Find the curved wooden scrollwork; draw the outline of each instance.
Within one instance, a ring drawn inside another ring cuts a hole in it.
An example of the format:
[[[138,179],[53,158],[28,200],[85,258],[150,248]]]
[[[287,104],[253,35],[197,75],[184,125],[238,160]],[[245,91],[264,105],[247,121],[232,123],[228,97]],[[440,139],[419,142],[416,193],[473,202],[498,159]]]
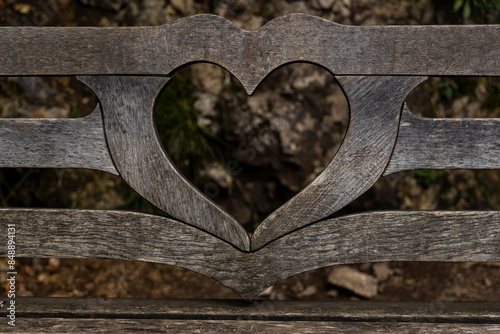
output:
[[[122,211],[88,210],[68,210],[0,209],[2,224],[15,223],[18,231],[16,236],[18,256],[33,257],[105,258],[163,263],[182,267],[201,273],[218,281],[232,289],[245,299],[252,299],[269,286],[281,280],[304,271],[336,264],[363,262],[401,261],[500,261],[500,211],[477,212],[413,211],[395,211],[363,213],[330,219],[308,226],[283,237],[254,252],[243,252],[218,239],[198,229],[165,217]],[[6,256],[6,240],[0,240],[1,252]]]

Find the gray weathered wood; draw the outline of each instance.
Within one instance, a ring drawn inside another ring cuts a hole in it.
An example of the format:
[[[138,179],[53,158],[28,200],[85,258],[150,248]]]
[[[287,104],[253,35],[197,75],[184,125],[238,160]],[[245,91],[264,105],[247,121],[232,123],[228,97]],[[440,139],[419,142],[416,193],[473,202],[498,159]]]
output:
[[[500,169],[500,119],[448,119],[426,118],[416,116],[405,105],[399,128],[399,133],[393,153],[384,175],[406,170],[427,169]]]
[[[103,109],[106,137],[113,160],[120,174],[136,191],[153,204],[168,214],[184,222],[205,230],[243,250],[250,250],[250,239],[246,231],[236,220],[205,196],[195,187],[178,171],[169,158],[160,141],[154,122],[154,112],[155,98],[170,78],[105,76],[99,77],[78,77],[81,81],[91,87],[99,98]]]
[[[446,302],[440,301],[414,302],[326,301],[284,301],[256,300],[251,302],[240,300],[145,299],[115,298],[67,298],[17,297],[16,301],[19,313],[24,317],[55,318],[125,318],[148,319],[154,318],[171,319],[199,319],[280,321],[332,321],[401,322],[412,323],[417,322],[440,323],[444,322],[467,323],[500,323],[500,303],[492,302]],[[0,315],[5,312],[5,309],[0,309]]]
[[[105,138],[100,107],[98,105],[94,112],[84,118],[70,119],[0,119],[0,167],[21,167],[86,168],[100,170],[115,174],[118,174],[110,157]]]
[[[269,242],[285,234],[330,215],[346,205],[370,188],[381,176],[391,156],[398,132],[398,126],[403,102],[407,95],[413,88],[426,79],[425,77],[348,77],[336,76],[347,97],[350,107],[350,120],[346,135],[343,142],[336,155],[320,175],[310,184],[298,194],[264,220],[254,233],[251,240],[252,250],[259,249]]]
[[[16,223],[16,252],[19,257],[101,258],[144,261],[162,263],[183,267],[203,274],[216,280],[229,287],[246,299],[251,299],[272,284],[298,273],[325,266],[348,263],[394,261],[500,261],[500,211],[435,212],[405,211],[363,213],[330,219],[308,226],[287,235],[254,252],[242,252],[229,244],[201,230],[168,218],[131,212],[113,211],[29,209],[0,209],[0,221],[2,225]],[[7,256],[6,239],[0,239],[0,256]]]
[[[152,331],[218,333],[232,331],[240,333],[281,333],[285,332],[298,333],[329,333],[337,331],[353,333],[380,332],[412,332],[419,331],[427,333],[474,332],[500,332],[500,309],[498,303],[475,303],[419,302],[415,303],[401,302],[351,302],[255,301],[251,303],[235,300],[182,300],[75,298],[17,298],[16,303],[18,314],[15,331],[24,333],[43,332],[75,332],[77,329],[82,332],[121,332],[125,330]],[[6,312],[5,308],[0,310],[0,315]]]
[[[284,64],[296,61],[312,62],[327,67],[336,75],[500,75],[500,25],[464,26],[383,26],[361,27],[340,25],[317,17],[300,14],[292,14],[272,20],[258,31],[250,32],[242,30],[223,18],[210,15],[199,15],[181,19],[160,27],[134,27],[106,28],[84,27],[73,28],[47,27],[0,27],[0,75],[134,75],[138,74],[167,75],[184,64],[199,61],[206,61],[221,65],[238,78],[248,92],[252,92],[262,79],[275,69]]]
[[[26,319],[20,318],[15,329],[6,327],[5,332],[26,333],[67,333],[71,332],[88,333],[123,333],[128,332],[167,333],[211,333],[215,334],[226,333],[242,333],[246,334],[263,333],[279,334],[283,333],[314,334],[349,333],[355,334],[378,333],[425,333],[438,334],[461,333],[500,333],[500,325],[496,324],[418,323],[370,322],[348,322],[344,323],[336,322],[292,321],[259,321],[237,320],[203,320],[181,319],[176,320],[162,319],[90,319],[30,318]]]

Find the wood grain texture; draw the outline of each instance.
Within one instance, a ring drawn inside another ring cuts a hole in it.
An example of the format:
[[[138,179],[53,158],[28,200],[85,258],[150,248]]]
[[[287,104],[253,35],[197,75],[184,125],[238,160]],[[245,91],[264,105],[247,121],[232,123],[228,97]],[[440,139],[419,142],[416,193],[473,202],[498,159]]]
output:
[[[449,119],[427,118],[416,116],[405,105],[399,128],[399,132],[393,154],[384,175],[388,175],[399,171],[419,169],[500,169],[500,119]]]
[[[261,333],[282,334],[280,333],[315,334],[348,333],[356,334],[377,333],[424,333],[437,334],[460,333],[500,333],[500,324],[490,324],[420,323],[368,322],[349,322],[345,323],[333,322],[293,321],[259,321],[237,320],[193,320],[189,319],[179,320],[151,319],[93,319],[27,318],[20,318],[15,329],[6,328],[4,333],[68,333],[72,332],[87,333],[124,333],[129,332],[166,333],[205,333],[209,334],[232,333],[254,334]]]
[[[270,321],[311,321],[350,322],[354,321],[369,322],[444,323],[453,323],[500,324],[500,303],[492,302],[446,302],[440,301],[418,302],[325,301],[300,301],[294,300],[286,301],[256,300],[251,302],[240,300],[145,299],[115,298],[74,298],[16,297],[17,309],[23,318],[105,318],[150,319],[247,320]],[[7,310],[0,308],[0,315]]]
[[[400,123],[401,105],[408,92],[428,75],[500,75],[500,26],[408,26],[358,27],[344,26],[312,16],[294,14],[272,20],[256,32],[243,31],[221,17],[206,15],[189,17],[158,27],[108,28],[0,28],[0,76],[29,75],[114,75],[80,78],[94,90],[103,104],[105,126],[99,109],[83,119],[51,120],[0,120],[0,167],[60,167],[93,168],[121,175],[140,194],[176,219],[129,212],[80,210],[0,209],[0,224],[4,230],[8,224],[16,224],[16,250],[19,257],[98,258],[147,261],[180,266],[214,278],[250,301],[268,286],[300,272],[335,264],[388,261],[500,261],[500,211],[470,212],[377,212],[356,214],[320,221],[366,191],[381,176],[407,169],[480,168],[500,168],[499,120],[450,120],[418,118],[405,108]],[[335,74],[346,94],[351,108],[351,120],[345,141],[328,167],[311,185],[264,221],[251,239],[236,221],[199,192],[174,168],[157,137],[153,117],[154,100],[169,78],[127,77],[122,75],[169,75],[181,66],[194,62],[212,62],[225,68],[239,80],[250,95],[273,69],[296,61],[316,63]],[[213,332],[230,331],[250,333],[413,332],[439,333],[462,332],[500,332],[499,303],[440,304],[438,309],[418,303],[358,304],[279,303],[232,301],[180,301],[68,299],[19,299],[17,324],[15,332],[120,332],[128,330],[165,332]],[[0,238],[0,256],[7,256],[6,239]]]
[[[15,331],[23,333],[72,332],[123,332],[127,330],[161,332],[192,332],[217,333],[230,331],[240,333],[328,333],[340,331],[352,333],[381,332],[406,332],[445,333],[466,331],[495,333],[500,331],[500,307],[498,303],[480,303],[462,302],[458,303],[436,302],[355,302],[261,301],[247,302],[235,300],[179,300],[133,299],[71,298],[16,298],[17,315]],[[0,314],[7,312],[5,308],[0,310]]]
[[[16,167],[87,168],[105,171],[117,175],[118,173],[114,166],[108,150],[104,133],[102,117],[100,107],[98,106],[91,114],[83,118],[71,119],[0,119],[0,167]]]
[[[252,92],[262,79],[279,66],[296,61],[312,62],[326,67],[337,75],[500,75],[500,25],[462,26],[376,26],[366,27],[344,26],[317,17],[300,14],[293,14],[274,19],[255,32],[244,31],[223,18],[211,15],[198,15],[178,20],[160,27],[133,27],[107,28],[85,27],[69,28],[53,27],[0,27],[0,75],[8,76],[19,75],[168,75],[181,66],[193,62],[206,61],[221,65],[237,77],[248,92]]]
[[[377,181],[384,171],[391,156],[398,132],[398,126],[403,102],[409,92],[420,83],[424,81],[427,77],[348,77],[336,76],[347,97],[350,108],[350,122],[343,143],[332,160],[318,177],[298,194],[274,212],[260,224],[251,239],[252,250],[259,249],[271,241],[301,227],[327,217],[340,209],[365,192]]]
[[[336,264],[393,261],[500,261],[500,212],[495,211],[479,212],[449,212],[405,211],[364,213],[325,220],[291,233],[254,252],[242,252],[229,244],[201,230],[168,218],[131,212],[117,211],[17,209],[0,209],[0,222],[6,229],[6,224],[16,223],[16,251],[18,257],[103,258],[144,261],[169,264],[189,269],[213,278],[232,289],[245,299],[252,299],[267,287],[279,281],[304,271]],[[0,239],[0,256],[7,256],[6,239]]]
[[[162,145],[156,130],[154,119],[154,106],[156,97],[170,78],[152,77],[137,77],[101,76],[99,77],[79,77],[80,81],[92,88],[100,100],[104,113],[104,120],[106,137],[113,161],[120,174],[130,186],[145,198],[160,209],[177,219],[211,233],[242,250],[250,250],[250,239],[246,231],[237,221],[204,195],[181,174],[172,163]]]

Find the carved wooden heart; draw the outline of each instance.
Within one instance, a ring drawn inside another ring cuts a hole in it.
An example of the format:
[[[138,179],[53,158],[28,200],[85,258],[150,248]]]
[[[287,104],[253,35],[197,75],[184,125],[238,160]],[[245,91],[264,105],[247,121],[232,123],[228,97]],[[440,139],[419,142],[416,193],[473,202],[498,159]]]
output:
[[[329,216],[362,194],[378,180],[389,161],[395,142],[403,102],[407,94],[426,77],[418,76],[336,76],[349,101],[350,109],[350,123],[344,140],[336,155],[320,175],[304,189],[263,221],[250,239],[243,226],[194,187],[173,165],[162,145],[155,128],[153,112],[156,98],[169,80],[165,77],[99,76],[95,77],[79,77],[79,79],[93,89],[100,100],[103,112],[106,137],[113,161],[121,176],[141,195],[166,213],[183,222],[200,228],[245,251],[257,250],[272,241],[290,232]],[[306,16],[295,16],[295,20],[277,19],[255,32],[243,31],[222,18],[210,16],[198,16],[190,19],[197,22],[175,21],[167,34],[157,29],[157,40],[165,40],[172,44],[182,45],[180,56],[169,58],[166,71],[171,73],[179,67],[192,62],[212,62],[225,68],[239,80],[248,93],[252,93],[257,85],[275,68],[296,61],[305,61],[320,65],[333,72],[336,68],[330,64],[327,57],[313,51],[323,40],[332,34],[346,33],[346,27],[323,20]],[[231,43],[220,43],[218,36],[230,37]],[[305,30],[303,20],[308,21],[310,28]]]

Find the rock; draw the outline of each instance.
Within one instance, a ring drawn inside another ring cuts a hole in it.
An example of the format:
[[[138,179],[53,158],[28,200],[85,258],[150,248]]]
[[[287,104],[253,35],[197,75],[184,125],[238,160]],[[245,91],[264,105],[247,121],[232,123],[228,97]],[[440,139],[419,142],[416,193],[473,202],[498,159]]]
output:
[[[110,19],[106,17],[102,17],[99,22],[98,25],[98,26],[103,27],[107,27],[118,26],[118,25],[115,21],[111,20]]]
[[[492,286],[492,282],[489,278],[485,278],[484,280],[484,284],[486,287],[490,287]]]
[[[320,7],[326,10],[330,9],[333,5],[335,1],[336,0],[318,0],[318,3]]]
[[[338,290],[332,289],[333,290],[329,290],[327,293],[327,297],[328,296],[332,298],[334,298],[338,297],[339,293]]]
[[[14,4],[14,10],[20,13],[21,14],[25,15],[29,13],[31,9],[31,5],[27,4],[22,4],[22,3],[20,4]]]
[[[305,297],[309,297],[317,293],[318,291],[317,287],[312,285],[308,286],[300,292],[297,295],[297,297],[301,298]]]
[[[212,162],[205,167],[204,172],[211,178],[221,187],[227,189],[231,189],[233,185],[233,180],[232,176],[228,172],[219,162]]]
[[[338,266],[333,268],[328,277],[328,282],[336,286],[341,287],[350,291],[360,296],[367,298],[372,298],[377,295],[378,281],[374,276],[367,274],[361,272],[353,268],[346,266]]]
[[[388,263],[375,263],[372,268],[375,276],[379,281],[387,281],[394,273],[394,272],[391,268]]]
[[[271,286],[269,287],[265,290],[259,294],[259,297],[266,297],[270,296],[273,290],[273,287],[275,286]]]
[[[215,107],[217,100],[217,96],[213,94],[207,93],[198,93],[200,94],[196,94],[196,99],[194,103],[194,108],[201,112],[201,115],[205,117],[215,117],[219,115],[215,109]]]
[[[274,289],[269,297],[270,300],[285,300],[287,299],[285,291]]]

